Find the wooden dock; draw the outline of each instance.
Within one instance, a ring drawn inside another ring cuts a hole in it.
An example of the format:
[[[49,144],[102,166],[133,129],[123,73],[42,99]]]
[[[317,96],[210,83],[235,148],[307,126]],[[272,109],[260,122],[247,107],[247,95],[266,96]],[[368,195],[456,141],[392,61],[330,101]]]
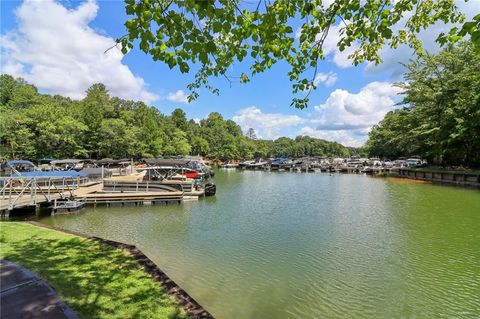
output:
[[[42,178],[2,177],[0,181],[0,211],[3,216],[7,216],[12,211],[28,209],[35,210],[39,207],[49,207],[53,213],[70,212],[80,209],[86,205],[105,205],[109,206],[146,205],[181,203],[185,196],[186,200],[196,199],[204,194],[204,190],[194,190],[192,181],[149,182],[133,181],[106,180],[92,182],[87,179],[81,181],[77,178]]]
[[[33,196],[30,194],[24,194],[10,198],[9,197],[0,199],[0,211],[10,210],[22,208],[27,207],[34,207],[41,204],[53,202],[55,200],[68,196],[67,193],[55,193],[48,196],[41,196],[37,194]]]
[[[141,205],[148,205],[162,203],[168,204],[171,203],[181,203],[183,199],[183,192],[179,191],[161,191],[137,192],[134,191],[130,192],[97,192],[84,195],[85,200],[87,204],[91,204],[95,206],[99,204],[105,204],[109,206],[113,204],[120,205],[130,204]]]

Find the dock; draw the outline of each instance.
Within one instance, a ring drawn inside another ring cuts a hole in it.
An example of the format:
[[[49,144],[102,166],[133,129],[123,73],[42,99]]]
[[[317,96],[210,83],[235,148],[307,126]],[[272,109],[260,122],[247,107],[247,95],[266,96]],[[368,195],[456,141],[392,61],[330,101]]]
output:
[[[154,182],[106,181],[91,181],[87,178],[77,178],[53,177],[49,178],[15,177],[0,177],[0,212],[2,217],[8,216],[10,212],[23,210],[34,211],[41,207],[51,208],[52,213],[67,213],[79,210],[87,205],[103,205],[110,206],[170,204],[182,202],[185,194],[181,187],[177,188]]]
[[[466,171],[465,172],[457,171],[450,171],[430,170],[406,168],[401,168],[397,170],[395,175],[402,178],[406,178],[420,180],[437,183],[448,184],[480,188],[480,174]]]
[[[183,199],[183,192],[179,191],[165,191],[161,192],[157,191],[139,192],[132,191],[130,192],[101,192],[86,194],[84,197],[87,204],[91,204],[95,206],[99,204],[104,204],[108,206],[115,205],[119,205],[123,206],[128,205],[147,205],[165,203],[163,204],[176,203],[181,203]]]
[[[79,189],[81,185],[87,183],[87,179],[54,177],[46,179],[15,177],[2,177],[0,180],[0,211],[3,212],[30,207],[34,208],[41,205],[49,205],[58,200],[75,199],[75,191]]]

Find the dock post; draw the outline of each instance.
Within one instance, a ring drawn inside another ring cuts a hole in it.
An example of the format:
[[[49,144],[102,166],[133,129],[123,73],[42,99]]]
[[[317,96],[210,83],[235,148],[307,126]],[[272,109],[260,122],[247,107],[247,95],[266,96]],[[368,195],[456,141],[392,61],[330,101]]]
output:
[[[35,178],[35,184],[33,190],[34,196],[33,203],[36,207],[37,201],[37,187],[38,185]]]
[[[11,205],[12,199],[12,193],[13,183],[13,179],[10,180],[9,195],[9,206]]]

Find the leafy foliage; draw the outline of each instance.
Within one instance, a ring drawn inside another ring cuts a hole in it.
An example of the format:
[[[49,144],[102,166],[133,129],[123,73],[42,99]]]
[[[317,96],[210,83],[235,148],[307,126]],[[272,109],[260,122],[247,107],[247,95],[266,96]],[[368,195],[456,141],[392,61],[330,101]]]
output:
[[[191,91],[189,101],[198,97],[198,91],[202,85],[218,95],[218,89],[209,84],[209,78],[223,76],[229,81],[248,82],[252,76],[265,71],[280,61],[286,61],[290,67],[288,75],[293,84],[292,91],[296,95],[291,104],[298,108],[307,107],[309,93],[315,88],[314,81],[319,61],[325,58],[324,43],[333,25],[340,24],[340,33],[337,45],[342,52],[349,47],[355,48],[351,58],[355,65],[365,61],[382,62],[378,51],[384,46],[395,48],[402,44],[408,44],[418,53],[422,52],[421,42],[416,38],[419,32],[437,22],[451,23],[464,22],[464,16],[458,10],[454,0],[397,0],[337,0],[328,5],[321,0],[306,1],[302,0],[260,0],[253,2],[242,2],[238,0],[125,0],[126,14],[133,16],[125,24],[128,33],[117,40],[124,54],[137,43],[141,50],[172,68],[177,67],[183,74],[195,69],[195,80],[188,86]],[[478,45],[480,41],[479,32],[480,14],[471,21],[466,22],[460,30],[453,28],[449,33],[437,36],[440,43],[453,42],[469,34]],[[249,65],[249,74],[244,73],[233,75],[228,73],[231,66],[244,61]]]
[[[39,159],[44,157],[65,158],[75,157],[88,158],[128,158],[155,157],[165,155],[185,155],[189,154],[207,156],[223,160],[271,156],[336,155],[347,154],[355,149],[348,149],[340,144],[304,137],[291,140],[283,147],[278,145],[273,141],[257,140],[251,137],[257,135],[244,136],[240,127],[233,120],[225,120],[221,114],[214,112],[198,123],[192,120],[188,121],[183,110],[175,109],[170,116],[163,115],[156,108],[148,106],[141,102],[123,100],[116,97],[110,97],[104,84],[95,84],[87,90],[86,97],[80,101],[75,101],[59,96],[40,95],[35,87],[8,75],[1,75],[0,80],[1,99],[0,110],[0,159],[16,158]]]
[[[407,65],[408,70],[405,77],[406,82],[399,84],[405,91],[404,103],[407,107],[388,113],[382,121],[371,131],[367,145],[369,152],[373,155],[395,158],[399,156],[420,155],[427,158],[431,162],[443,165],[464,165],[474,167],[480,167],[480,54],[474,49],[472,44],[464,42],[456,46],[450,45],[441,52],[435,55],[425,55],[421,58]]]

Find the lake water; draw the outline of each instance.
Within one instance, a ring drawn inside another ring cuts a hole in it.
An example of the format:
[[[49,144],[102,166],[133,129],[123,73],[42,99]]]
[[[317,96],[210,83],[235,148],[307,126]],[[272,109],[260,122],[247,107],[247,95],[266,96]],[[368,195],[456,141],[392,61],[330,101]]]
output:
[[[78,214],[47,217],[40,220],[48,224],[137,245],[175,281],[217,318],[480,318],[480,191],[476,190],[416,183],[404,180],[374,178],[365,176],[318,173],[279,173],[256,171],[217,171],[217,196],[171,206],[89,208]]]

